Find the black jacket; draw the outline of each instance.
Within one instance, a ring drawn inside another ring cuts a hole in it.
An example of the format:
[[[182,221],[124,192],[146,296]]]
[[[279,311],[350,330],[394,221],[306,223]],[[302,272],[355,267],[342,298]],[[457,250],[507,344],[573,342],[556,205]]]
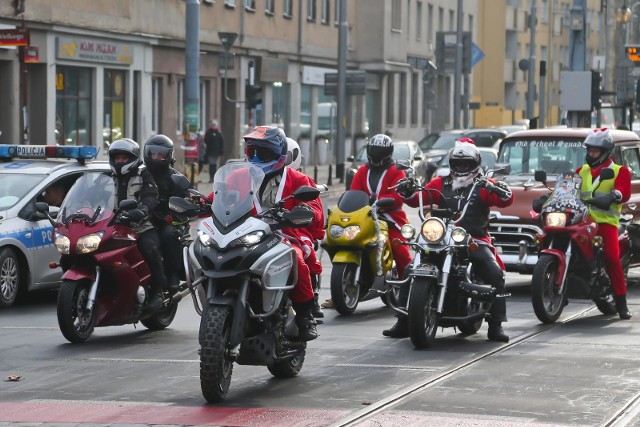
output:
[[[205,134],[204,139],[205,144],[206,148],[206,156],[219,156],[223,155],[224,147],[224,139],[222,133],[217,129],[209,128]]]
[[[188,197],[190,193],[186,190],[182,190],[176,186],[171,178],[172,175],[181,173],[171,167],[150,171],[157,186],[158,192],[158,204],[151,214],[152,221],[156,227],[160,227],[167,224],[167,216],[172,214],[169,208],[169,199],[171,196],[182,197]]]

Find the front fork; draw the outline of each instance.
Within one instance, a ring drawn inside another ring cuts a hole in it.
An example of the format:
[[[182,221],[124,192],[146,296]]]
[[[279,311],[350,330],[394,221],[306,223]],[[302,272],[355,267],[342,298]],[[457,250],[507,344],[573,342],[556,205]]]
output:
[[[445,257],[442,268],[440,285],[441,289],[439,294],[438,301],[437,312],[441,314],[443,310],[444,305],[447,286],[451,268],[453,256],[451,252],[447,252],[447,254]]]
[[[96,266],[96,274],[95,279],[91,285],[88,298],[86,307],[87,311],[93,310],[97,293],[98,285],[100,278],[101,274],[101,270],[99,266]]]

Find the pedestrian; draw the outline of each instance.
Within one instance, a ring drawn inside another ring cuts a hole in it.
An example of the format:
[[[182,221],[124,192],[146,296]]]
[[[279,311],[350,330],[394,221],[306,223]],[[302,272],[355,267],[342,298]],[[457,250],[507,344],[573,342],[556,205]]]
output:
[[[224,141],[223,136],[218,126],[218,122],[215,120],[211,120],[208,128],[205,134],[204,141],[206,148],[206,154],[209,166],[209,177],[210,175],[209,183],[213,183],[213,179],[217,168],[218,159],[224,154]]]

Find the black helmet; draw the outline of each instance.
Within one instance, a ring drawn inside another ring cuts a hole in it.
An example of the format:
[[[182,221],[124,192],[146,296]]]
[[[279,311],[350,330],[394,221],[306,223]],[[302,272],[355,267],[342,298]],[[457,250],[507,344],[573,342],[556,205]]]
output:
[[[376,134],[367,142],[367,154],[369,165],[375,167],[383,166],[390,163],[394,149],[392,141],[390,137],[384,134]]]
[[[174,162],[173,151],[174,153],[174,143],[170,138],[162,134],[158,134],[149,138],[144,145],[143,150],[143,156],[144,164],[149,168],[153,170],[171,166]]]
[[[135,172],[141,163],[140,156],[140,149],[138,143],[131,139],[127,138],[119,139],[111,143],[108,151],[109,159],[109,163],[112,170],[117,176],[125,175],[131,172]],[[116,163],[115,158],[118,155],[125,155],[129,157],[129,160],[125,163]]]
[[[591,167],[596,167],[604,163],[609,158],[614,147],[613,138],[610,132],[607,128],[595,128],[590,133],[585,139],[583,144],[585,148],[596,148],[601,151],[601,155],[595,159],[591,158],[587,152],[586,159],[586,163]]]

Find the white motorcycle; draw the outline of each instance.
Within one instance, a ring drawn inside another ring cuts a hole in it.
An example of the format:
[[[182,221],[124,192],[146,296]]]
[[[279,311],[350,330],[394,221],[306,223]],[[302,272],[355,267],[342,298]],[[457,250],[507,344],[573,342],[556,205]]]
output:
[[[295,251],[276,230],[284,228],[305,227],[313,220],[313,212],[295,208],[289,211],[284,208],[285,198],[271,209],[257,212],[255,208],[264,174],[260,168],[248,162],[233,162],[223,166],[214,174],[212,216],[202,220],[197,229],[197,237],[185,251],[186,284],[192,289],[199,287],[206,289],[206,297],[200,292],[201,309],[196,302],[196,311],[202,313],[199,335],[200,351],[200,381],[203,395],[208,402],[221,402],[229,390],[234,362],[241,365],[264,365],[275,377],[286,378],[295,376],[302,369],[306,351],[306,342],[299,339],[294,317],[295,313],[288,298],[288,293],[297,283],[297,267]],[[175,197],[170,199],[170,206],[178,212],[193,215],[201,208],[190,200]],[[291,197],[303,201],[311,201],[318,197],[319,189],[304,186],[297,189]],[[190,188],[191,193],[205,197]]]

